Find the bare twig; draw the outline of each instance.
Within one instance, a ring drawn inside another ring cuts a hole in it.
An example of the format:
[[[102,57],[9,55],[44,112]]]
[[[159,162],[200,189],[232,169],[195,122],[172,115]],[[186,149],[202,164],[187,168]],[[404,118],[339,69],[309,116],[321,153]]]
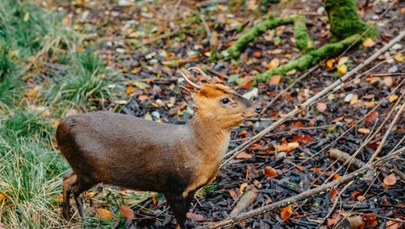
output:
[[[257,190],[253,187],[255,186],[250,186],[248,190],[242,195],[237,204],[230,214],[230,217],[234,217],[247,208],[256,200],[257,192]]]

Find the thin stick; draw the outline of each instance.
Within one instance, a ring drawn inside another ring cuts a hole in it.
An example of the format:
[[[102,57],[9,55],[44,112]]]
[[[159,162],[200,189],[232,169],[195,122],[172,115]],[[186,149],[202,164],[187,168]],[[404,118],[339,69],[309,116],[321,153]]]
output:
[[[403,112],[405,107],[405,103],[404,102],[399,110],[396,114],[393,120],[387,130],[381,142],[376,150],[373,154],[369,161],[372,162],[378,155],[382,149],[385,144],[386,141],[393,128],[398,121],[401,115],[403,115]]]
[[[369,64],[387,50],[395,44],[405,37],[405,29],[400,34],[372,55],[362,63],[343,76],[314,96],[309,99],[305,102],[299,105],[293,110],[263,130],[253,137],[230,152],[226,153],[225,157],[229,157],[221,166],[227,163],[231,160],[236,156],[238,152],[244,150],[252,144],[256,142],[260,139],[267,133],[273,130],[285,121],[290,118],[298,114],[302,110],[311,105],[320,98],[325,95],[331,91],[336,90],[339,86],[341,84],[351,77],[357,74],[363,68]]]

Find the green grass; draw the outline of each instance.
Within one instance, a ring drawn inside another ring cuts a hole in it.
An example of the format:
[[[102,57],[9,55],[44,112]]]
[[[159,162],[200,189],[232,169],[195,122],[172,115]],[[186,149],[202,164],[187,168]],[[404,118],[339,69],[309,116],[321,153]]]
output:
[[[110,98],[112,93],[108,87],[114,74],[106,68],[101,59],[89,47],[85,47],[85,52],[76,52],[77,46],[82,44],[79,39],[80,35],[76,34],[62,25],[63,14],[48,12],[33,4],[28,0],[1,0],[0,5],[0,173],[0,225],[4,224],[6,228],[65,228],[68,222],[61,217],[61,204],[60,200],[62,176],[71,169],[60,153],[52,147],[56,128],[52,124],[62,117],[66,111],[72,108],[86,110],[101,109]],[[52,76],[43,81],[36,79],[39,72],[44,71],[41,65],[42,61],[61,64],[67,67],[66,73],[46,73]],[[37,85],[41,89],[34,98],[27,98],[24,94]],[[100,219],[93,218],[90,223],[94,225],[100,225]],[[40,107],[48,111],[41,113],[36,110]],[[25,83],[25,77],[31,78],[33,82]],[[115,202],[115,212],[118,211]],[[33,58],[35,62],[31,65]]]

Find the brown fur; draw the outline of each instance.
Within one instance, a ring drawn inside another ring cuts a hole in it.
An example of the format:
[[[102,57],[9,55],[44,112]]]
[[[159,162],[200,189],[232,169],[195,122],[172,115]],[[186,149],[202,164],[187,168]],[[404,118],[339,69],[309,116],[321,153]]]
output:
[[[241,123],[246,118],[256,114],[253,105],[232,90],[220,84],[203,85],[201,89],[191,94],[197,107],[195,117],[185,125],[175,125],[153,122],[125,115],[107,112],[96,112],[67,117],[58,125],[56,137],[61,151],[73,169],[63,180],[64,207],[63,212],[65,219],[70,217],[69,195],[73,193],[81,215],[84,216],[83,206],[80,199],[80,194],[98,183],[104,183],[137,190],[161,192],[165,195],[179,225],[184,228],[188,206],[196,190],[214,179],[224,154],[229,144],[230,130]],[[221,100],[226,97],[232,102],[222,105]]]

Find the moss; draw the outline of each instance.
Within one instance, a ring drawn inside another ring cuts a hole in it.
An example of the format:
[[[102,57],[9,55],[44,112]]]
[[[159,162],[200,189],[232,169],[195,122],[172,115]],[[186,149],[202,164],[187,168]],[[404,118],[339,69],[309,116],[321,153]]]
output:
[[[310,39],[306,25],[306,18],[302,16],[297,16],[294,21],[294,34],[295,44],[296,46],[301,52],[306,53],[314,48],[314,46],[312,40]]]
[[[284,65],[279,66],[279,67],[263,73],[255,76],[255,81],[257,82],[259,81],[264,82],[268,80],[275,75],[285,75],[289,71],[296,69],[301,70],[306,69],[316,64],[321,60],[336,56],[343,51],[348,47],[354,43],[355,43],[359,36],[358,34],[349,37],[341,41],[334,43],[327,44],[302,56],[299,58]]]
[[[242,33],[236,42],[230,47],[226,50],[228,54],[227,58],[235,58],[239,56],[241,51],[245,48],[246,45],[265,32],[270,29],[273,29],[279,26],[293,23],[295,17],[274,18],[270,15],[269,19],[259,23],[244,33]]]
[[[362,21],[358,14],[354,0],[325,0],[324,3],[325,10],[328,12],[329,21],[331,29],[332,37],[332,41],[342,40],[352,35],[357,34],[361,34],[367,30],[370,27],[369,31],[365,35],[363,38],[372,37],[376,37],[377,33],[376,28]]]

